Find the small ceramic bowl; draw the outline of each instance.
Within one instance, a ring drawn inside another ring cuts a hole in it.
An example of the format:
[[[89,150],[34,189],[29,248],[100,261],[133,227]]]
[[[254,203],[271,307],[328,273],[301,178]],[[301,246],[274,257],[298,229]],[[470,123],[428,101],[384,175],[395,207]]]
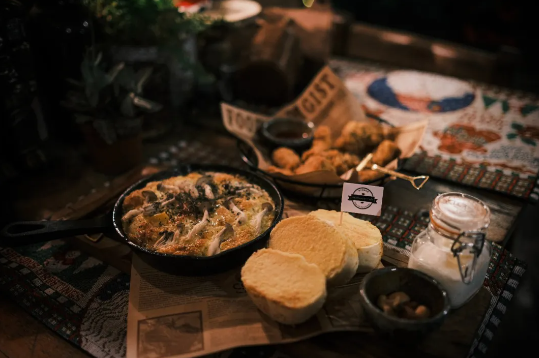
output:
[[[419,342],[431,332],[439,328],[450,310],[450,306],[447,293],[435,279],[417,270],[406,268],[389,267],[375,270],[366,275],[360,286],[360,300],[367,318],[377,332],[388,338],[407,344]],[[428,307],[431,312],[430,317],[422,320],[413,320],[391,316],[382,311],[376,304],[379,295],[387,295],[397,291],[402,291],[409,295],[412,300]]]
[[[272,147],[286,147],[300,151],[308,149],[312,144],[314,133],[314,124],[310,122],[308,123],[298,119],[286,118],[275,118],[266,122],[261,126],[261,130],[260,132],[265,141]]]

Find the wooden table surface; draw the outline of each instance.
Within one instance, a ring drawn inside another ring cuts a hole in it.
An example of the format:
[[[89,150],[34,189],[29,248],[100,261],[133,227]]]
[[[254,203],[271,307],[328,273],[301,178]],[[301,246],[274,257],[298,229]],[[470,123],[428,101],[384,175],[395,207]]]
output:
[[[511,234],[513,226],[524,204],[521,200],[473,188],[464,187],[452,183],[431,178],[419,192],[407,182],[398,180],[386,184],[384,196],[384,205],[392,205],[404,208],[414,213],[420,210],[428,210],[434,197],[440,193],[455,191],[471,194],[486,202],[491,209],[491,224],[489,232],[489,238],[504,244]],[[5,296],[0,295],[0,358],[33,358],[66,357],[73,358],[90,357],[87,353],[67,342],[36,320]],[[307,351],[313,357],[332,356],[357,357],[360,351],[368,357],[390,357],[405,351],[416,356],[428,356],[445,351],[449,357],[453,353],[464,356],[472,342],[467,345],[461,342],[452,345],[451,340],[444,342],[448,347],[436,347],[435,342],[421,350],[404,351],[387,343],[374,336],[357,334],[340,333],[326,335],[290,345],[283,346],[283,351],[295,357],[303,357]],[[111,179],[91,172],[88,168],[83,168],[84,175],[79,175],[74,185],[67,185],[70,181],[58,174],[53,178],[47,178],[58,182],[54,190],[49,190],[45,196],[33,197],[26,195],[16,203],[17,211],[26,219],[36,218],[44,212],[50,212],[62,208],[70,196],[87,192],[104,181]],[[231,151],[236,150],[235,140],[217,133],[190,128],[183,128],[180,133],[174,134],[156,144],[146,144],[147,154],[158,153],[171,144],[177,142],[180,136],[197,136],[203,141]],[[474,300],[484,301],[489,298],[479,293]],[[49,201],[54,197],[63,198],[54,202]],[[478,326],[477,316],[473,321],[473,325]],[[467,322],[457,322],[455,328]]]

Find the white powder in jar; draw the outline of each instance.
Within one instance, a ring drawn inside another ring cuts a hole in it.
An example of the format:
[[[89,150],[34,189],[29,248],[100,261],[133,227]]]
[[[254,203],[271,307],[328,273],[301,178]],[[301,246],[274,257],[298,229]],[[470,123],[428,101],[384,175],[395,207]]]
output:
[[[411,254],[408,267],[421,271],[429,275],[438,281],[444,288],[447,291],[452,308],[457,308],[461,306],[471,298],[480,288],[484,281],[488,267],[490,255],[489,250],[485,247],[479,257],[473,279],[468,285],[462,282],[458,265],[457,260],[447,247],[440,247],[431,242],[425,242]],[[467,255],[461,254],[461,264],[464,265],[473,259],[471,255]]]

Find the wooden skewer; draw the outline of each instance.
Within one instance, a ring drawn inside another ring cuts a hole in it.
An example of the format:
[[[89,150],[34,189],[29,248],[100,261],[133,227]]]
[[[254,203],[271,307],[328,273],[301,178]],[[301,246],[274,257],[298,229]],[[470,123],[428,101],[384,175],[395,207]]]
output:
[[[368,155],[364,157],[362,161],[360,162],[356,168],[356,172],[357,170],[358,172],[364,169],[366,166],[371,160],[374,154],[370,153]]]
[[[412,185],[412,186],[418,190],[422,188],[429,178],[430,177],[425,175],[412,177],[392,170],[381,167],[376,164],[372,164],[370,169],[386,174],[405,180],[409,181]],[[371,160],[374,154],[370,153],[366,155],[356,168],[358,172],[364,169]],[[418,180],[423,180],[419,185],[415,183]]]

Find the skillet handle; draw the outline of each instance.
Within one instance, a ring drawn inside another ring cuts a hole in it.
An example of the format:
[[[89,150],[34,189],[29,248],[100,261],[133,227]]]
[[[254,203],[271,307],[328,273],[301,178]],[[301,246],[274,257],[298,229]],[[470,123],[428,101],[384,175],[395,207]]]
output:
[[[240,152],[241,159],[248,165],[251,169],[258,170],[258,165],[253,162],[249,157],[248,150],[252,150],[243,140],[239,139],[237,139],[237,147]]]
[[[0,246],[17,246],[57,239],[83,234],[89,234],[106,232],[112,229],[112,218],[108,215],[90,219],[80,220],[52,221],[23,221],[11,223],[4,227],[0,235]]]

